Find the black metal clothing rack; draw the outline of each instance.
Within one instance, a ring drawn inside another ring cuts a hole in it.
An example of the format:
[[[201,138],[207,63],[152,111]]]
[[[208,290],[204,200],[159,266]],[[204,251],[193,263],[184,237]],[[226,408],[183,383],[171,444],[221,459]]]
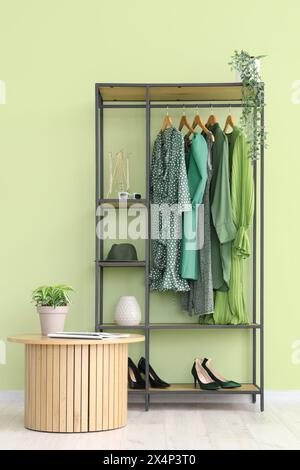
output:
[[[104,269],[112,265],[109,261],[104,261],[104,240],[96,235],[95,252],[95,330],[127,329],[143,331],[145,336],[146,386],[144,390],[129,390],[130,394],[137,394],[144,397],[146,410],[150,409],[150,396],[159,395],[205,395],[243,394],[252,396],[252,402],[256,403],[256,396],[260,395],[260,410],[264,411],[264,106],[260,107],[261,117],[260,159],[254,162],[254,176],[255,204],[253,226],[253,266],[252,323],[236,325],[203,325],[196,323],[152,323],[150,316],[150,296],[149,283],[150,261],[150,203],[149,190],[150,168],[150,128],[151,108],[181,108],[184,102],[184,108],[208,108],[241,107],[242,83],[154,84],[133,84],[95,83],[95,140],[96,158],[95,203],[96,209],[107,204],[120,208],[118,199],[104,199],[104,109],[137,108],[145,109],[146,141],[146,165],[145,198],[137,202],[147,209],[148,219],[148,236],[145,241],[145,260],[122,263],[113,262],[113,266],[130,268],[142,267],[145,271],[145,322],[137,326],[125,327],[105,322],[103,307],[103,283]],[[193,384],[175,384],[166,389],[151,389],[149,380],[150,333],[154,330],[204,330],[207,329],[218,329],[231,330],[248,329],[252,331],[252,383],[242,384],[241,388],[228,390],[206,391],[195,389]],[[264,101],[264,84],[261,82],[260,99],[262,105]],[[259,354],[259,386],[257,382],[257,358]],[[100,216],[96,215],[96,226]],[[259,246],[259,261],[257,255]],[[259,331],[259,343],[257,334]]]

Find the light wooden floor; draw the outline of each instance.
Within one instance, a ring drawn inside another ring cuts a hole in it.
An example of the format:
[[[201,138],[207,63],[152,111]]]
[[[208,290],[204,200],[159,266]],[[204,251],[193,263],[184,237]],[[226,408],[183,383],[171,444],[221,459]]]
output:
[[[0,449],[102,449],[106,450],[119,449],[167,449],[171,450],[182,449],[300,449],[300,399],[279,398],[275,399],[267,398],[266,409],[265,413],[260,413],[258,404],[254,405],[244,400],[239,403],[220,403],[162,404],[153,404],[150,412],[145,413],[141,404],[131,404],[129,408],[128,427],[113,431],[70,435],[34,432],[23,428],[23,402],[21,396],[15,396],[2,399],[0,395]]]

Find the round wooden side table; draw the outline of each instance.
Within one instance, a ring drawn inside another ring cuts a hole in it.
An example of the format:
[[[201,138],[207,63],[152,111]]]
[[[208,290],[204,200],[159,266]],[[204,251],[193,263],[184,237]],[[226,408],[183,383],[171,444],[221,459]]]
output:
[[[53,339],[39,335],[27,335],[8,337],[9,341],[25,344],[25,427],[33,430],[51,432],[83,432],[109,430],[125,426],[127,422],[127,392],[128,344],[144,341],[144,336],[133,334],[127,337],[111,340],[79,339]]]

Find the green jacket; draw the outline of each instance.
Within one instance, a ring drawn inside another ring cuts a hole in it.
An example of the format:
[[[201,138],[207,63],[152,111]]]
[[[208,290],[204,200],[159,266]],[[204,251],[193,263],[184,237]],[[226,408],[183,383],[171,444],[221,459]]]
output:
[[[213,280],[213,288],[216,290],[227,291],[229,286],[231,267],[231,246],[236,234],[236,229],[233,222],[231,201],[230,186],[229,157],[227,136],[223,133],[218,122],[210,128],[215,138],[215,142],[212,148],[212,167],[213,171],[210,189],[211,211],[212,222],[211,227],[212,276]]]

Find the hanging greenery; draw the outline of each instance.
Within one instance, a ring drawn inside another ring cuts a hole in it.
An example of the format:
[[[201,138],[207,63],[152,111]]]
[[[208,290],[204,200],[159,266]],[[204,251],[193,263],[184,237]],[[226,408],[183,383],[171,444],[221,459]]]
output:
[[[256,56],[251,56],[248,52],[244,51],[238,52],[236,49],[229,63],[232,70],[236,70],[240,76],[242,84],[242,114],[240,120],[241,127],[245,133],[249,146],[249,157],[254,161],[259,158],[261,140],[263,134],[265,139],[267,134],[264,132],[264,125],[261,121],[261,109],[265,106],[264,102],[263,89],[259,72],[258,61],[265,56],[264,55]]]

